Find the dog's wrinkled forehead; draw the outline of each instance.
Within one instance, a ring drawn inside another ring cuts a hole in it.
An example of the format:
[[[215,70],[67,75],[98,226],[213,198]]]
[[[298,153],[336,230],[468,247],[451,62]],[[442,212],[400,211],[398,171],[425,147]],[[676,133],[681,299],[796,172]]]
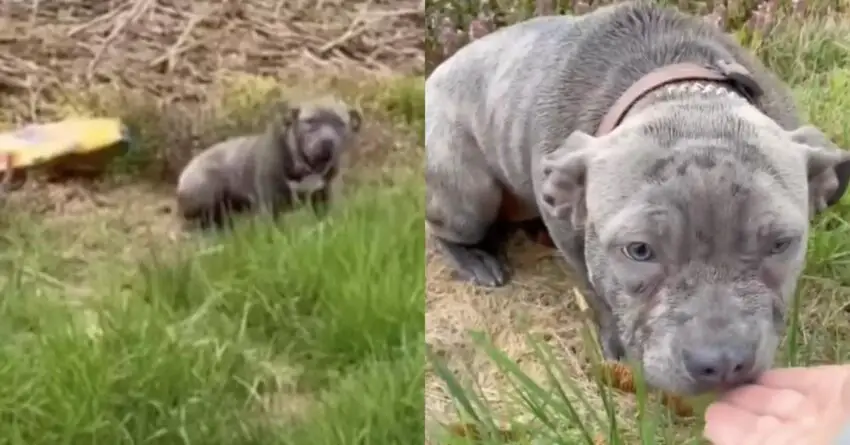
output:
[[[298,120],[302,123],[307,123],[322,124],[332,126],[340,130],[345,130],[355,126],[359,123],[351,120],[358,118],[360,114],[354,113],[346,103],[332,99],[318,99],[316,100],[303,102],[298,107]]]
[[[709,255],[709,251],[700,253],[695,246],[718,249],[715,254],[749,249],[752,240],[764,235],[784,231],[798,233],[805,230],[806,212],[805,201],[794,200],[794,193],[786,191],[787,182],[771,168],[753,169],[750,162],[744,161],[730,151],[716,149],[716,144],[693,141],[692,150],[684,150],[659,159],[648,169],[642,172],[646,185],[611,212],[626,209],[627,219],[614,218],[609,221],[620,221],[606,228],[619,234],[625,230],[656,233],[664,238],[678,232],[681,236],[696,236],[697,241],[686,255]]]
[[[713,201],[732,201],[753,203],[774,201],[775,196],[804,211],[807,206],[805,160],[784,131],[772,121],[746,105],[721,109],[714,103],[693,106],[687,113],[664,105],[653,107],[653,112],[631,118],[609,135],[599,139],[598,153],[589,167],[588,191],[598,197],[588,201],[588,211],[590,219],[609,218],[634,199],[649,201],[680,201],[694,205],[707,205]]]
[[[299,114],[299,122],[308,125],[327,125],[336,128],[342,132],[348,125],[348,113],[342,114],[337,111],[325,108],[311,107],[301,110]]]

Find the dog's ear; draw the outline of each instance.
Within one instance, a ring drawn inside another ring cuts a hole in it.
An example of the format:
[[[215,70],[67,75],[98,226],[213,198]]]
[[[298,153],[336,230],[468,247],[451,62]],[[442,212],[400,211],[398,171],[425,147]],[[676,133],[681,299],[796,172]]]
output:
[[[289,131],[299,118],[300,114],[300,108],[296,105],[284,100],[273,105],[272,110],[272,117],[268,124],[268,130],[274,138],[283,140]]]
[[[541,195],[540,199],[545,211],[554,218],[563,219],[569,219],[574,227],[583,227],[587,212],[585,199],[586,189],[586,172],[590,151],[589,146],[594,142],[596,138],[580,131],[574,131],[556,150],[543,156],[541,162],[542,174]]]
[[[846,192],[850,178],[850,152],[841,149],[831,142],[825,134],[815,127],[810,125],[806,125],[789,132],[793,141],[804,147],[806,157],[809,188],[810,210],[812,216],[837,203]]]
[[[360,131],[362,124],[362,115],[359,110],[350,107],[349,112],[349,126],[352,132],[357,133]]]
[[[295,124],[298,120],[300,116],[301,112],[301,108],[299,106],[287,103],[283,111],[282,116],[283,118],[282,127],[288,128]]]

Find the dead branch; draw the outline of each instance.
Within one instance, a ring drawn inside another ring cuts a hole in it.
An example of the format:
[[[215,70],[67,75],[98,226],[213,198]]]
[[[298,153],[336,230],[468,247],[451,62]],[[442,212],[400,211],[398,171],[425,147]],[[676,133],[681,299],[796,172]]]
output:
[[[425,11],[421,0],[401,0],[389,3],[370,0],[317,2],[268,0],[221,1],[217,0],[135,0],[96,2],[91,0],[33,1],[27,2],[6,2],[0,12],[0,83],[0,109],[6,116],[5,123],[25,122],[50,118],[47,98],[59,98],[96,84],[110,84],[160,97],[193,100],[200,96],[218,72],[243,72],[275,76],[285,71],[302,70],[306,74],[317,70],[327,75],[383,76],[389,73],[421,73],[424,56],[423,42]]]

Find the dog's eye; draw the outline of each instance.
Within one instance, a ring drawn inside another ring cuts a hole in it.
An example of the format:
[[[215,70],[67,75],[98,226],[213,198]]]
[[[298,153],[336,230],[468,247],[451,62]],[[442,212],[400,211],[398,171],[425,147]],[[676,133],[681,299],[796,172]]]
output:
[[[777,255],[782,253],[786,251],[791,245],[793,241],[791,238],[781,238],[776,240],[771,244],[770,249],[770,255]]]
[[[626,245],[622,250],[624,255],[633,261],[644,262],[653,260],[655,258],[655,254],[650,245],[642,242],[636,242]]]

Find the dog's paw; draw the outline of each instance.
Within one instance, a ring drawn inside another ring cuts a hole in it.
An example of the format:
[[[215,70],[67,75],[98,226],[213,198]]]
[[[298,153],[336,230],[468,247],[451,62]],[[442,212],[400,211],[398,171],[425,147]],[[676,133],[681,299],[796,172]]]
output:
[[[561,219],[569,219],[574,226],[580,226],[584,223],[585,207],[586,171],[589,152],[586,148],[595,139],[591,136],[577,131],[570,136],[558,149],[542,157],[540,165],[542,176],[542,180],[540,192],[541,210],[554,218]]]
[[[576,203],[580,201],[581,185],[576,183],[571,177],[564,175],[557,171],[549,170],[544,169],[544,181],[542,187],[541,196],[542,201],[545,206],[544,210],[553,217],[559,219],[564,219],[569,218]]]
[[[585,203],[584,196],[585,190],[583,165],[577,165],[582,159],[569,159],[565,160],[545,160],[543,166],[543,180],[541,188],[541,200],[544,211],[555,219],[568,220],[576,227],[583,225],[585,210]]]

